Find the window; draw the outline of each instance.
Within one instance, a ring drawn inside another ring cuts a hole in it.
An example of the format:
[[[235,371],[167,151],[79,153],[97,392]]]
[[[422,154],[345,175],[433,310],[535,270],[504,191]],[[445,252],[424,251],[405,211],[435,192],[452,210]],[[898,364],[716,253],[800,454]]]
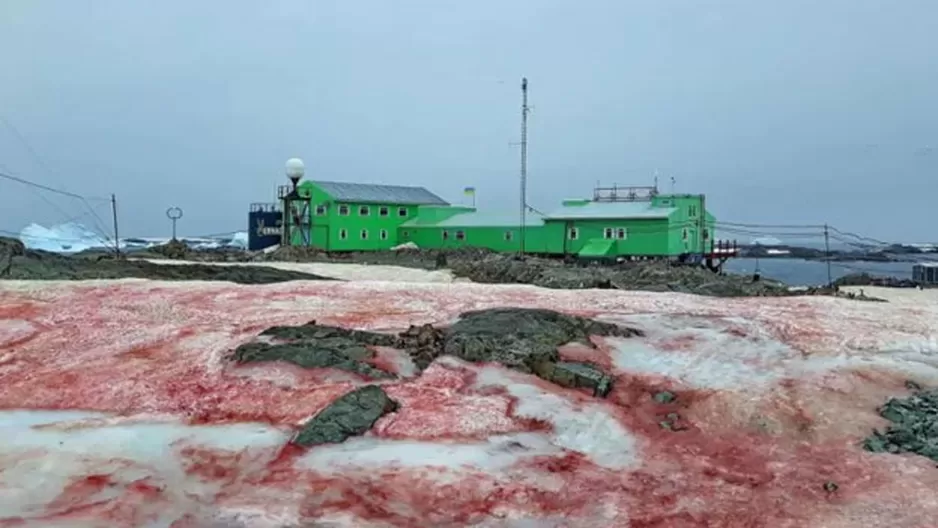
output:
[[[342,240],[346,240],[348,237],[348,233],[346,229],[343,228],[339,230],[339,239]]]
[[[624,228],[618,228],[616,232],[616,238],[620,240],[625,240],[627,235],[626,229]]]
[[[704,229],[702,233],[703,234],[703,238],[704,240],[708,240],[709,238],[709,231],[706,229]]]
[[[410,235],[409,231],[403,231],[402,233],[402,237],[405,238],[409,238],[410,236]]]
[[[369,216],[370,214],[370,210],[369,206],[365,205],[361,205],[359,209],[359,215],[362,216]]]
[[[368,230],[366,229],[362,229],[360,233],[360,238],[363,240],[367,240],[368,238]]]
[[[504,234],[504,240],[506,241],[510,241],[513,239],[513,235],[512,231],[506,231]]]
[[[456,240],[461,240],[459,241],[465,240],[465,235],[464,231],[459,230],[461,231],[456,231],[456,232],[455,236]]]
[[[387,217],[389,214],[389,208],[386,206],[383,206],[379,207],[379,216],[383,217]]]
[[[614,232],[613,228],[609,227],[608,227],[604,229],[604,238],[607,239],[613,239],[614,237]]]
[[[405,217],[408,215],[407,208],[405,207],[400,207],[398,210],[398,216],[401,217]]]
[[[381,229],[379,232],[379,236],[380,240],[387,240],[388,238],[388,231],[385,229]]]
[[[688,241],[688,230],[687,228],[683,228],[682,233],[682,240],[686,241],[687,239]]]
[[[349,206],[347,205],[339,205],[338,210],[338,214],[341,216],[348,216],[349,214]]]
[[[449,239],[449,235],[448,231],[444,230],[443,232],[442,230],[442,238],[444,241]]]
[[[316,206],[315,210],[315,214],[318,216],[324,216],[326,213],[326,206],[321,204]]]
[[[695,217],[697,214],[697,207],[696,205],[693,205],[689,206],[689,216],[691,217]]]
[[[572,226],[569,230],[568,236],[570,240],[577,240],[578,238],[578,228]]]

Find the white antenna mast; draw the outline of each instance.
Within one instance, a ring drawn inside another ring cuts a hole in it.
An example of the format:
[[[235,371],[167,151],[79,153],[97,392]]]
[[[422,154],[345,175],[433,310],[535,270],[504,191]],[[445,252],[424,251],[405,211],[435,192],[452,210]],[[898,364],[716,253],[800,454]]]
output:
[[[527,153],[527,120],[529,111],[528,102],[528,82],[526,77],[523,77],[521,85],[522,91],[522,113],[521,136],[521,155],[520,178],[520,254],[524,257],[525,249],[526,215],[527,205],[526,201]]]

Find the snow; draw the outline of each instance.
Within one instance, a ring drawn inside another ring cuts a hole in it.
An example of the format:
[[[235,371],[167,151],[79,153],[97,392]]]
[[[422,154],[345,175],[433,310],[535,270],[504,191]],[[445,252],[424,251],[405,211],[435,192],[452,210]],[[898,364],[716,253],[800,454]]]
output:
[[[94,281],[0,281],[0,507],[0,526],[285,526],[327,522],[337,526],[530,526],[923,527],[938,516],[934,463],[921,457],[867,453],[858,444],[873,429],[885,425],[875,410],[888,398],[907,395],[905,380],[938,386],[938,291],[864,289],[868,295],[892,298],[887,304],[818,297],[722,299],[686,295],[604,290],[558,291],[525,286],[441,282],[307,281],[258,286],[211,282],[166,283],[142,280]],[[422,323],[449,324],[463,311],[507,306],[549,308],[641,328],[643,338],[597,338],[596,347],[570,350],[615,375],[613,390],[604,400],[495,365],[472,365],[444,356],[419,375],[390,349],[378,354],[404,376],[381,384],[399,406],[359,439],[303,451],[286,445],[296,427],[363,380],[325,370],[304,370],[279,364],[238,367],[225,360],[227,353],[271,325],[309,322],[391,331]],[[662,405],[651,397],[664,389],[676,395],[676,402]],[[676,432],[659,425],[672,414],[686,427]],[[839,484],[836,494],[823,490],[828,480]]]
[[[379,265],[324,263],[304,263],[271,261],[261,262],[203,262],[179,260],[151,259],[139,259],[153,263],[167,265],[194,264],[224,266],[248,266],[263,267],[314,274],[320,276],[352,281],[364,281],[449,283],[457,281],[450,270],[427,270],[395,266]]]
[[[109,236],[92,230],[80,223],[70,222],[47,227],[33,223],[22,229],[19,238],[30,249],[69,254],[92,249],[113,248],[113,241]],[[184,237],[180,239],[193,249],[215,249],[225,247],[247,249],[248,233],[242,231],[231,233],[225,236],[199,237]],[[120,239],[120,248],[127,251],[139,250],[165,244],[170,241],[170,237],[137,237]]]

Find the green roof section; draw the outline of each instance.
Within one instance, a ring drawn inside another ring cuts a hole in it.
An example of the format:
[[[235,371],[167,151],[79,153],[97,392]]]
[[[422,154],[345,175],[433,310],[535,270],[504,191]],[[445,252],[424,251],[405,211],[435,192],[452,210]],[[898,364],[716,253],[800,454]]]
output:
[[[481,212],[468,208],[463,208],[458,212],[449,216],[432,218],[424,215],[426,210],[429,214],[428,207],[421,207],[416,218],[403,224],[402,227],[418,227],[422,226],[456,228],[485,227],[516,228],[520,227],[520,213],[508,214]],[[537,213],[529,212],[526,217],[526,227],[538,227],[544,225],[544,218]],[[447,209],[455,209],[454,206]]]
[[[612,256],[615,254],[615,240],[591,239],[583,246],[577,254],[579,257],[588,258],[602,258]]]
[[[672,207],[655,207],[648,201],[622,202],[600,202],[590,201],[584,204],[576,205],[568,205],[566,200],[563,206],[551,212],[546,216],[546,220],[584,220],[607,219],[667,219],[678,210]]]

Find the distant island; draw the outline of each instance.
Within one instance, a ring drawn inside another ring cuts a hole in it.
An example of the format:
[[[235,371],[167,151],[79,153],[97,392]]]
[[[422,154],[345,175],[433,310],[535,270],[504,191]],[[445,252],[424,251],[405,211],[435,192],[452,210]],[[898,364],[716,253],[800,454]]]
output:
[[[898,244],[861,249],[839,250],[831,249],[829,253],[823,249],[812,248],[782,244],[774,245],[751,244],[739,246],[739,257],[746,258],[785,258],[811,260],[854,261],[883,262],[915,262],[920,261],[929,256],[938,257],[938,252],[935,247],[928,246],[922,247]]]

